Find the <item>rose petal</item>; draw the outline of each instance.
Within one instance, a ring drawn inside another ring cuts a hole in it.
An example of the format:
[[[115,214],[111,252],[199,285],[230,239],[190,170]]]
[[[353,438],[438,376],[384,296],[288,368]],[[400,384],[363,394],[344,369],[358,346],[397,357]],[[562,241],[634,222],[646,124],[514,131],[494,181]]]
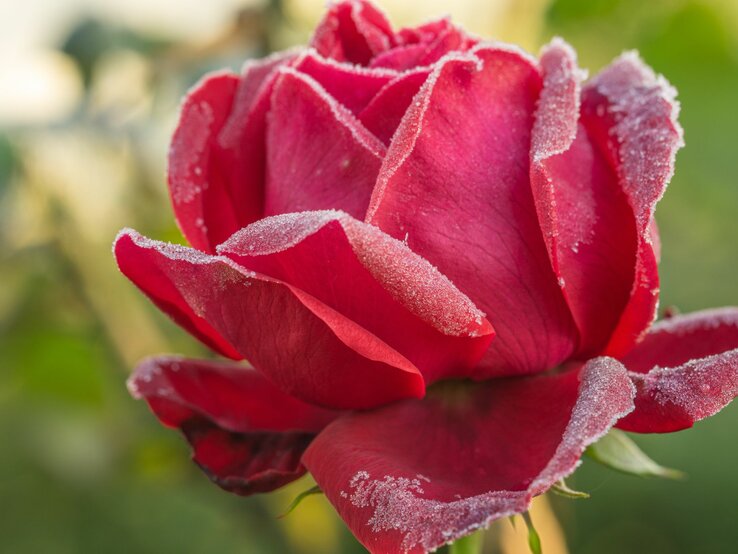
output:
[[[236,230],[261,217],[263,208],[265,119],[269,106],[269,94],[276,68],[290,62],[296,54],[293,50],[255,62],[246,63],[242,76],[228,73],[211,74],[192,89],[183,103],[177,128],[173,137],[169,155],[168,182],[176,218],[184,235],[195,248],[210,252]]]
[[[405,244],[386,235],[375,227],[359,222],[337,211],[277,215],[260,221],[239,232],[218,248],[219,252],[246,268],[284,281],[341,314],[402,354],[420,370],[428,383],[444,377],[465,376],[484,353],[492,338],[492,329],[482,313],[445,277],[426,261],[408,249]]]
[[[608,431],[618,418],[632,410],[633,387],[623,366],[611,358],[592,359],[580,372],[490,381],[479,385],[458,383],[430,392],[423,401],[406,401],[373,411],[342,416],[327,427],[307,450],[302,460],[356,537],[374,554],[405,552],[428,552],[486,525],[495,519],[526,510],[532,498],[544,492],[558,480],[573,472],[584,449]]]
[[[323,57],[330,58],[340,62],[350,62],[366,66],[371,58],[394,45],[394,35],[385,15],[371,3],[365,0],[346,0],[332,4],[316,29],[310,43]]]
[[[271,431],[275,432],[296,431],[316,433],[336,417],[337,413],[312,406],[284,393],[254,369],[241,364],[208,360],[194,360],[173,356],[159,356],[147,359],[140,363],[128,381],[129,388],[135,398],[145,398],[161,422],[170,427],[179,427],[186,421],[196,415],[207,419],[217,426],[232,432]]]
[[[386,152],[385,146],[360,123],[346,108],[339,104],[313,78],[289,68],[283,69],[274,89],[267,135],[267,183],[265,205],[265,215],[330,208],[341,209],[361,219],[365,214],[382,159]]]
[[[423,43],[416,43],[418,44],[400,45],[386,51],[372,59],[369,67],[376,68],[384,68],[399,71],[406,71],[417,67],[421,58],[428,49],[428,45]]]
[[[273,490],[298,478],[306,471],[299,458],[316,433],[336,417],[337,413],[313,407],[283,393],[253,369],[237,364],[201,360],[188,360],[176,357],[158,357],[146,360],[138,366],[128,382],[132,396],[146,400],[154,413],[164,425],[181,430],[193,448],[193,458],[213,481],[227,490],[243,495]]]
[[[311,77],[323,87],[327,93],[354,114],[358,114],[384,86],[397,76],[397,72],[380,69],[371,69],[344,63],[338,63],[330,59],[323,58],[313,51],[307,51],[294,64],[294,69]]]
[[[698,312],[684,316],[676,316],[656,324],[640,343],[623,360],[637,388],[636,410],[617,424],[622,429],[638,432],[671,432],[690,427],[697,421],[713,415],[722,409],[738,395],[738,307]]]
[[[445,17],[425,24],[419,27],[402,29],[397,33],[396,38],[399,45],[376,56],[370,63],[370,67],[384,67],[401,71],[420,66],[426,66],[434,63],[450,52],[465,52],[477,44],[478,40],[472,37],[459,27],[453,24],[449,18]]]
[[[540,62],[545,78],[534,125],[531,152],[531,182],[539,219],[550,258],[560,286],[574,317],[581,337],[578,356],[584,359],[604,349],[629,299],[633,283],[637,242],[635,221],[629,204],[606,160],[592,143],[585,127],[579,123],[580,82],[585,73],[577,68],[576,55],[569,45],[557,38],[543,50]]]
[[[654,207],[663,194],[673,172],[676,152],[683,145],[682,130],[677,121],[678,107],[675,90],[661,77],[657,77],[634,53],[625,53],[584,87],[582,98],[582,120],[590,135],[616,172],[621,186],[635,215],[638,243],[634,283],[626,307],[606,349],[609,355],[620,356],[626,353],[644,333],[655,317],[659,288],[656,255],[651,237]]]
[[[172,263],[183,265],[201,263],[207,263],[211,257],[188,248],[169,245],[147,239],[132,230],[125,229],[120,232],[113,245],[113,252],[121,272],[149,297],[152,302],[175,322],[216,352],[235,360],[244,358],[235,347],[208,321],[194,312],[185,295],[187,291],[177,285],[177,279],[173,279],[168,264],[160,264],[158,260],[160,256],[157,251],[161,250],[171,257],[179,256],[179,260],[172,259]]]
[[[284,392],[309,402],[332,408],[365,408],[408,397],[421,397],[425,391],[422,376],[406,358],[360,326],[301,291],[283,282],[242,269],[225,257],[212,256],[187,248],[146,239],[127,229],[118,236],[114,249],[121,270],[166,313],[188,330],[205,326],[235,353],[235,357],[245,357]]]
[[[386,145],[388,145],[401,120],[411,103],[430,73],[429,69],[422,68],[404,73],[391,81],[375,95],[371,102],[362,110],[358,117],[364,126]]]
[[[475,51],[477,56],[449,57],[437,65],[408,110],[394,136],[379,177],[366,219],[393,236],[406,239],[411,249],[434,264],[487,313],[498,335],[474,376],[481,378],[506,374],[529,373],[549,369],[568,357],[576,347],[577,331],[553,273],[537,219],[528,177],[530,130],[542,80],[533,62],[517,51],[499,46],[486,46]]]
[[[266,218],[244,229],[219,248],[224,256],[211,256],[189,249],[147,240],[130,231],[122,232],[114,247],[122,270],[160,306],[188,329],[203,327],[254,364],[283,390],[308,401],[336,408],[366,408],[400,398],[421,396],[425,387],[417,363],[428,380],[467,373],[487,348],[493,333],[483,314],[440,273],[403,244],[340,212],[308,212]]]

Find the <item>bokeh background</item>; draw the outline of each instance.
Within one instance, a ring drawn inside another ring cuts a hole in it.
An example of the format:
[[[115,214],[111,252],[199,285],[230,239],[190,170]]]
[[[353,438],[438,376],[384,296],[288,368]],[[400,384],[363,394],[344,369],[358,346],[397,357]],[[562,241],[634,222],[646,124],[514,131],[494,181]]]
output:
[[[311,485],[306,479],[273,496],[242,499],[219,491],[189,462],[186,446],[175,433],[162,429],[143,404],[130,399],[123,384],[129,369],[143,356],[164,351],[200,355],[199,346],[157,312],[117,273],[109,249],[118,228],[128,225],[159,239],[180,241],[165,192],[164,165],[180,97],[205,71],[226,66],[238,68],[244,59],[305,41],[323,9],[323,0],[246,1],[242,0],[24,0],[0,2],[0,553],[363,553],[321,496],[310,497],[287,518],[277,519],[295,495]],[[635,48],[679,89],[687,146],[679,155],[675,178],[657,213],[663,240],[662,305],[685,311],[738,302],[738,2],[731,0],[386,0],[380,3],[399,27],[448,13],[477,34],[518,43],[534,52],[554,34],[562,35],[578,49],[581,65],[595,72],[622,50]],[[553,500],[532,512],[543,535],[544,553],[732,553],[738,545],[738,404],[692,430],[668,436],[636,436],[638,443],[658,461],[688,472],[687,481],[671,482],[620,476],[586,461],[569,484],[593,494],[591,500]],[[525,552],[524,539],[505,521],[490,530],[486,552]]]

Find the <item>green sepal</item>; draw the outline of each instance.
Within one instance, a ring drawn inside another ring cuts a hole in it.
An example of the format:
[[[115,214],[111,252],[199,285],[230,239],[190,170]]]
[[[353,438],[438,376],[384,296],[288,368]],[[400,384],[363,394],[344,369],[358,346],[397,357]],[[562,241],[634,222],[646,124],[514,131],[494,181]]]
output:
[[[295,510],[298,506],[306,497],[317,494],[322,494],[322,491],[318,485],[316,485],[304,491],[295,497],[286,510],[283,514],[278,517],[281,519],[285,517]]]
[[[657,477],[673,479],[683,479],[686,475],[681,471],[661,466],[649,457],[638,447],[636,443],[623,432],[613,428],[609,433],[587,448],[584,455],[612,469],[631,475],[643,477]]]
[[[537,532],[533,524],[530,514],[526,511],[521,514],[526,524],[528,531],[528,542],[530,550],[532,554],[542,554],[542,549],[540,537]]]
[[[583,499],[590,498],[590,494],[585,492],[575,490],[570,488],[562,478],[550,488],[551,492],[563,497],[571,499]]]

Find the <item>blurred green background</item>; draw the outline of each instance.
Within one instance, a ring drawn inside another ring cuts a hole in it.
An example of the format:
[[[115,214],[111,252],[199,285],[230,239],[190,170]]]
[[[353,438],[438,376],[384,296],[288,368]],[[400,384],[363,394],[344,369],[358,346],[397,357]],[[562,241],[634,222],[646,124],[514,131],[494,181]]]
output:
[[[181,94],[206,70],[227,66],[238,68],[244,59],[305,41],[323,9],[323,0],[286,0],[265,3],[233,0],[26,0],[0,4],[0,552],[17,553],[339,553],[363,552],[322,497],[310,497],[289,518],[277,519],[295,494],[311,486],[306,479],[273,496],[242,499],[219,491],[189,462],[186,447],[176,434],[161,428],[143,404],[130,399],[123,384],[128,371],[142,356],[162,352],[202,353],[197,345],[157,312],[116,272],[109,248],[116,231],[125,224],[157,238],[179,241],[163,183],[166,151]],[[673,182],[657,213],[663,239],[662,304],[685,311],[738,303],[738,7],[736,0],[454,0],[385,0],[382,5],[399,27],[447,13],[479,35],[516,42],[533,51],[557,33],[577,48],[581,65],[595,72],[622,50],[635,48],[679,89],[687,146],[680,154]],[[730,553],[738,551],[738,404],[692,430],[668,436],[636,436],[636,440],[653,458],[690,474],[684,483],[621,477],[586,462],[569,484],[593,494],[586,501],[551,500],[559,524],[543,504],[533,513],[541,528],[545,553]],[[506,522],[491,529],[487,552],[525,553],[525,543]]]

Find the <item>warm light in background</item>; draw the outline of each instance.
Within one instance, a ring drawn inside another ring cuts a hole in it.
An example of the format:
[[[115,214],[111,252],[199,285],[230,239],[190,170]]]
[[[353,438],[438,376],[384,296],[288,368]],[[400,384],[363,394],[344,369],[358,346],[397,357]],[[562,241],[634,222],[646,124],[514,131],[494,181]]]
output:
[[[79,73],[74,62],[62,54],[47,50],[37,50],[25,53],[0,64],[0,126],[5,125],[35,124],[61,120],[72,112],[82,97],[82,85]]]

